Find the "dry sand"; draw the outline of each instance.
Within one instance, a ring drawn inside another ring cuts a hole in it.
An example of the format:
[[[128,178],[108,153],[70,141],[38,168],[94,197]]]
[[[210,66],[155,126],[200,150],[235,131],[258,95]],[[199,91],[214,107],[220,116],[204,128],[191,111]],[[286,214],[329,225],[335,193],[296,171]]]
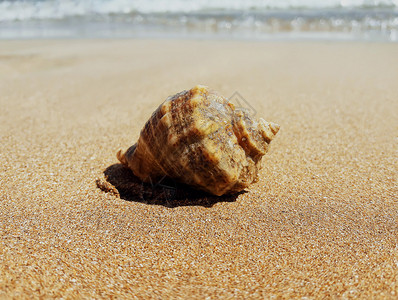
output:
[[[0,298],[43,296],[71,298],[80,297],[104,298],[115,296],[159,298],[174,297],[214,298],[331,297],[398,298],[398,214],[397,179],[398,45],[369,43],[229,42],[125,40],[2,41],[0,49],[0,169]],[[103,178],[103,170],[117,162],[115,155],[118,149],[130,146],[136,139],[142,126],[155,108],[169,95],[199,84],[206,84],[228,97],[237,90],[257,111],[257,115],[281,125],[258,182],[235,198],[201,198],[180,202],[171,200],[154,204],[132,197],[119,198],[96,187],[96,178]]]

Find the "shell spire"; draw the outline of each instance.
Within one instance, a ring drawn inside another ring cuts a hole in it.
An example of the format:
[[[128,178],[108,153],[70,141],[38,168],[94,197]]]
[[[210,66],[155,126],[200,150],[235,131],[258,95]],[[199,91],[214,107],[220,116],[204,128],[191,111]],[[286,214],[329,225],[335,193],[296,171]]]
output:
[[[256,121],[244,110],[235,109],[234,105],[225,98],[210,90],[205,86],[198,85],[191,89],[169,97],[154,112],[141,131],[138,141],[125,152],[119,151],[116,155],[120,162],[132,170],[135,175],[145,182],[155,182],[165,176],[218,196],[241,191],[257,179],[258,171],[261,166],[262,157],[266,154],[270,143],[275,136],[279,129],[279,125],[260,119]]]

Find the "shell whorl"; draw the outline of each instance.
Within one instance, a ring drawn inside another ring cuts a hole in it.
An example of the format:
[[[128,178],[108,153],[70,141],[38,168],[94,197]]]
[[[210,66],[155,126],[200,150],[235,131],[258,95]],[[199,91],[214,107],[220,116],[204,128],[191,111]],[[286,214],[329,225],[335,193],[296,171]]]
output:
[[[165,176],[216,195],[222,195],[241,191],[255,181],[261,164],[261,158],[267,152],[269,144],[279,129],[279,125],[267,122],[262,119],[254,120],[243,110],[238,110],[228,100],[214,92],[209,91],[206,86],[196,86],[190,90],[179,93],[166,99],[152,115],[143,128],[137,143],[132,146],[123,154],[120,150],[117,154],[119,161],[130,168],[138,178],[146,182],[155,182]]]

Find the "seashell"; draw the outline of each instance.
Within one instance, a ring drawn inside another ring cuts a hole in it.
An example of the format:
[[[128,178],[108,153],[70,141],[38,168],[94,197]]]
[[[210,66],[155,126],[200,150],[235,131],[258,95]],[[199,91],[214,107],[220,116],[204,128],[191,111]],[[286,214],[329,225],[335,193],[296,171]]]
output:
[[[279,125],[260,119],[256,121],[243,109],[236,109],[234,105],[225,98],[203,86],[198,85],[191,89],[169,97],[160,105],[147,122],[141,132],[138,141],[124,153],[120,150],[117,154],[118,160],[132,170],[135,175],[145,182],[156,182],[166,176],[177,181],[218,196],[242,191],[257,179],[258,171],[261,167],[262,158],[266,153],[271,141],[279,130]]]

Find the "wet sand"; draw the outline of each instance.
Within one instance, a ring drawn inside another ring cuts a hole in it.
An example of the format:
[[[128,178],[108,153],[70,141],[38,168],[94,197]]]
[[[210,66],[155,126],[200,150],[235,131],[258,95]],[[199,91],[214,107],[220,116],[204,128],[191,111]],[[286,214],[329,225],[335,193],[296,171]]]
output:
[[[312,298],[398,298],[398,218],[397,177],[398,45],[369,43],[275,42],[235,42],[123,40],[33,40],[29,41],[2,41],[0,49],[0,297],[79,297],[106,298],[113,296],[156,298],[219,298],[307,297]],[[219,198],[200,196],[179,200],[175,198],[157,199],[104,192],[97,187],[96,179],[104,180],[104,170],[119,170],[114,175],[123,178],[123,171],[117,168],[116,152],[133,144],[146,120],[166,97],[197,84],[205,84],[228,97],[237,90],[256,111],[256,116],[282,125],[260,172],[260,180],[238,196]]]

